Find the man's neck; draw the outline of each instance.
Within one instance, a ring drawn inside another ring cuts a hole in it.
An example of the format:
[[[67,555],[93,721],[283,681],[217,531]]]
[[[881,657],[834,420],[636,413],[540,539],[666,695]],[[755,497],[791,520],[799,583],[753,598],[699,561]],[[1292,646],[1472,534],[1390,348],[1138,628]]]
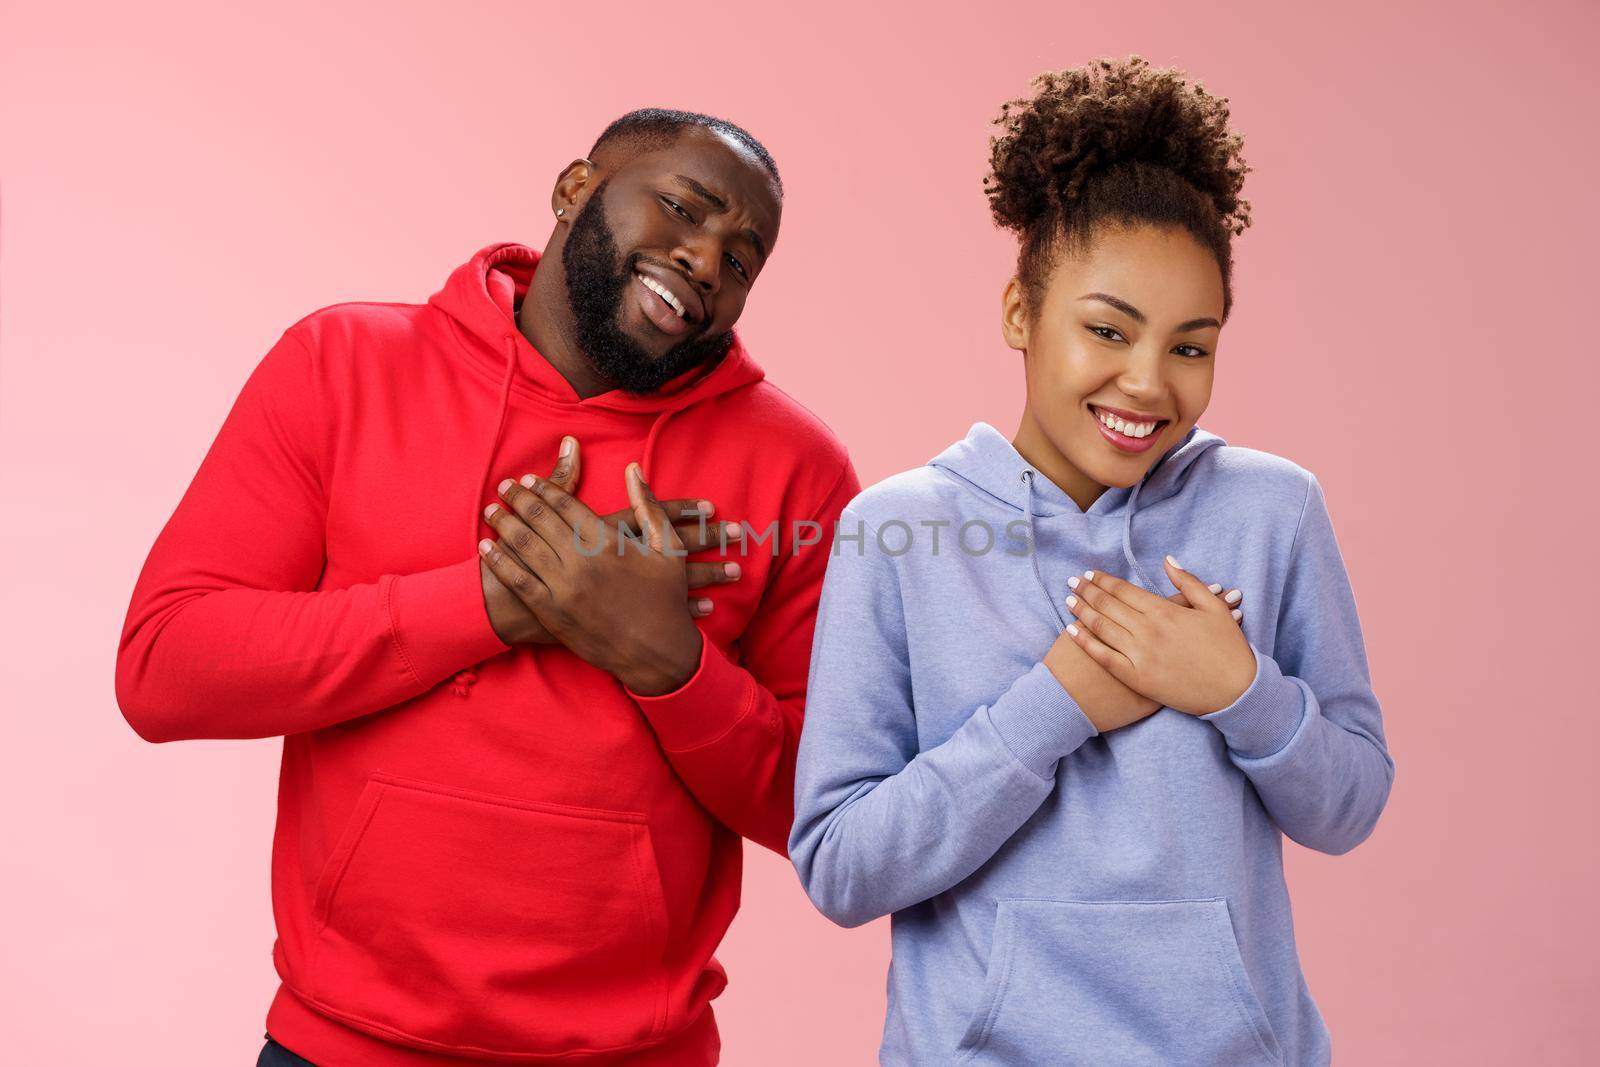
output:
[[[582,400],[613,389],[613,385],[600,376],[583,354],[576,341],[576,332],[566,295],[564,273],[560,270],[559,249],[553,256],[549,248],[541,259],[517,313],[518,328],[536,352],[556,369]]]

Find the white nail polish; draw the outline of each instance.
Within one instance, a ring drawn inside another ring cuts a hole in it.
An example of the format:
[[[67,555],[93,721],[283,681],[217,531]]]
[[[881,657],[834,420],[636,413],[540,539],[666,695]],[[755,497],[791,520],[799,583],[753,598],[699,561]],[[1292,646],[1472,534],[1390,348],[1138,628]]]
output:
[[[1068,579],[1069,588],[1076,589],[1080,581],[1080,580],[1077,576],[1073,576]]]
[[[1236,609],[1232,609],[1231,614],[1234,620],[1237,621],[1242,618],[1242,613],[1240,609],[1234,608]]]
[[[1207,586],[1208,590],[1214,594],[1222,592],[1222,587],[1220,583],[1213,583]]]
[[[1170,554],[1165,557],[1167,562],[1174,568],[1180,570],[1182,569],[1181,564]]]
[[[1224,598],[1225,602],[1232,604],[1238,604],[1242,598],[1242,592],[1236,589],[1229,592]]]

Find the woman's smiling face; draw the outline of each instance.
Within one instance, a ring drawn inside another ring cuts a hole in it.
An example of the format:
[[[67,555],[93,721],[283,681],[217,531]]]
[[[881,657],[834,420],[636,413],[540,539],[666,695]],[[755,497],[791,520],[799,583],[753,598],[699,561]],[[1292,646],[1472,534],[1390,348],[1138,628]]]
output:
[[[1214,255],[1182,229],[1140,226],[1098,230],[1090,248],[1060,251],[1042,290],[1036,312],[1029,308],[1020,283],[1013,278],[1003,295],[1002,328],[1008,345],[1024,353],[1027,404],[1015,444],[1021,454],[1062,487],[1085,511],[1107,486],[1135,485],[1155,461],[1193,426],[1209,403],[1224,300],[1222,274]]]

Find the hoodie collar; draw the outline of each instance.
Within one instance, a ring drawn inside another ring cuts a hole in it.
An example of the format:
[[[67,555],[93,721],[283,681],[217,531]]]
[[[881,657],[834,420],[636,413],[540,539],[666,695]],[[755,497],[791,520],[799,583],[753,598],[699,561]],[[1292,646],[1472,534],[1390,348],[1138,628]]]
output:
[[[972,489],[1005,503],[1023,513],[1029,526],[1029,552],[1037,581],[1063,629],[1067,621],[1042,576],[1038,561],[1035,517],[1084,522],[1091,518],[1120,517],[1123,524],[1123,553],[1135,582],[1153,593],[1159,588],[1139,563],[1133,548],[1133,519],[1139,508],[1166,499],[1181,489],[1196,458],[1226,441],[1194,424],[1180,440],[1168,448],[1137,483],[1128,487],[1109,487],[1084,511],[1065,491],[1033,467],[995,427],[982,421],[974,424],[964,439],[955,443],[929,461],[929,465],[945,471]]]
[[[1099,516],[1121,515],[1167,497],[1181,486],[1184,474],[1202,453],[1227,442],[1194,424],[1179,441],[1170,446],[1137,483],[1128,487],[1107,487],[1085,512],[1064,490],[1035,469],[997,428],[982,421],[973,424],[967,435],[928,461],[929,465],[941,469],[980,491],[1023,511],[1031,505],[1033,513],[1041,518],[1060,515]],[[1019,477],[1026,470],[1035,471],[1031,493]]]
[[[560,372],[529,343],[517,326],[515,310],[527,293],[541,254],[529,246],[508,242],[490,244],[453,271],[443,286],[428,302],[446,316],[453,328],[460,352],[495,375],[510,374],[510,391],[521,398],[572,409],[646,413],[676,410],[763,379],[765,373],[747,352],[737,335],[727,355],[710,371],[694,367],[651,393],[637,396],[617,388],[586,399],[580,398]]]

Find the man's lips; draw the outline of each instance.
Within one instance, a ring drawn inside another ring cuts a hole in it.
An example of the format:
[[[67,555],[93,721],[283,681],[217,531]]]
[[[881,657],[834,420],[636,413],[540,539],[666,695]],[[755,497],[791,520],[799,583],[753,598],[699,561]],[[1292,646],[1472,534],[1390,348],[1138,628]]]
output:
[[[662,268],[654,264],[641,262],[634,267],[636,272],[647,277],[670,292],[684,308],[684,319],[694,324],[699,324],[707,320],[708,314],[702,297],[688,281],[677,271]]]
[[[682,317],[657,293],[651,290],[639,274],[633,274],[631,278],[639,310],[655,328],[671,337],[682,337],[695,327],[686,317]]]

